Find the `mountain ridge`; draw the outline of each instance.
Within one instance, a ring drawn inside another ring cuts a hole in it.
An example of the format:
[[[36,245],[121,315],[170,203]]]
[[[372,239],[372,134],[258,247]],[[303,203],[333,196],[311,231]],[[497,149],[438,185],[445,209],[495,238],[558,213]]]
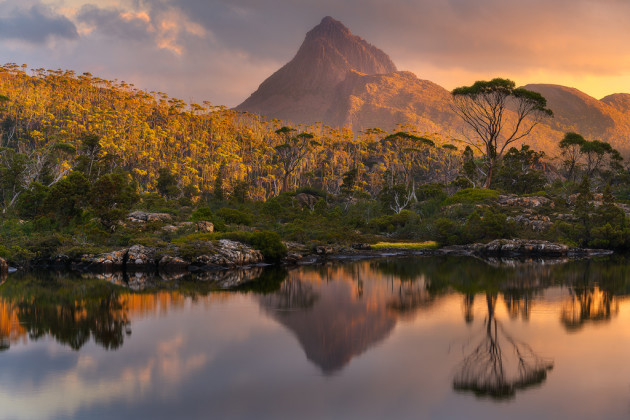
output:
[[[405,126],[413,126],[417,132],[438,132],[445,136],[459,138],[465,133],[466,127],[452,109],[450,92],[436,83],[421,79],[411,72],[399,71],[386,53],[350,32],[342,23],[330,17],[325,17],[317,26],[307,32],[305,39],[294,58],[263,82],[257,90],[235,109],[259,114],[268,118],[276,118],[295,124],[309,124],[320,122],[333,127],[344,127],[359,131],[377,127],[389,131]],[[609,95],[599,100],[575,88],[554,84],[531,83],[522,87],[541,93],[548,100],[548,105],[554,112],[554,118],[545,120],[524,141],[534,147],[548,152],[557,152],[557,145],[567,131],[577,131],[587,138],[608,141],[626,155],[630,154],[630,94],[620,93]]]

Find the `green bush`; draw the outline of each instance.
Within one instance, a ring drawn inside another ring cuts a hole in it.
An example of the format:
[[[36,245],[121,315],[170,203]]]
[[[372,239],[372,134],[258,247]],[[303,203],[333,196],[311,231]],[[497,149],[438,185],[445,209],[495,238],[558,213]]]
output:
[[[210,208],[208,207],[200,207],[194,211],[191,216],[191,221],[213,221],[214,219],[214,215]]]
[[[450,205],[460,203],[465,204],[488,203],[493,201],[497,199],[499,195],[499,192],[494,190],[477,188],[468,188],[457,191],[453,196],[446,199],[444,203],[446,205]]]
[[[261,251],[261,252],[267,260],[274,261],[278,261],[286,256],[287,252],[286,246],[282,242],[280,237],[277,233],[269,231],[261,231],[259,232],[254,232],[252,236],[250,244],[255,248]]]
[[[190,218],[190,220],[194,222],[201,221],[208,221],[214,224],[214,231],[224,231],[226,228],[225,224],[224,219],[219,217],[212,212],[210,208],[206,207],[200,207],[193,212]]]
[[[476,211],[469,217],[464,228],[464,232],[467,240],[471,242],[482,240],[489,240],[510,237],[514,231],[514,227],[513,223],[508,223],[506,215],[500,212],[490,209],[486,209],[483,213]]]
[[[22,248],[18,246],[13,246],[7,247],[3,245],[0,245],[0,257],[6,260],[11,263],[16,263],[22,265],[27,265],[31,259],[35,257],[34,253],[26,249]]]
[[[445,218],[438,218],[435,222],[435,229],[437,233],[437,238],[436,238],[441,245],[451,245],[464,243],[463,233],[460,225],[452,220]]]
[[[420,218],[417,213],[407,210],[403,210],[397,214],[381,216],[370,221],[368,225],[370,228],[378,232],[388,232],[390,233],[407,226],[416,225],[420,222]]]
[[[445,187],[441,184],[425,184],[427,185],[422,185],[416,189],[416,196],[419,201],[423,201],[437,198],[443,201],[447,196],[443,189]]]
[[[243,225],[247,226],[251,226],[253,222],[251,214],[246,212],[235,209],[229,208],[222,208],[217,211],[217,215],[223,219],[226,223],[231,224]]]

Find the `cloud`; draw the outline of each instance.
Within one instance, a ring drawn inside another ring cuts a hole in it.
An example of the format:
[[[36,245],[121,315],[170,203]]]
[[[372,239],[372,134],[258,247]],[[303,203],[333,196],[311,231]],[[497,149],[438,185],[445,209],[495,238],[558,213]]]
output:
[[[80,25],[82,32],[87,35],[97,31],[105,35],[125,39],[132,42],[146,40],[150,39],[149,32],[151,28],[150,17],[145,13],[136,13],[124,11],[113,8],[100,8],[91,4],[82,6],[77,13],[76,18]]]
[[[153,0],[20,0],[19,9],[0,0],[0,62],[26,62],[32,67],[72,68],[77,71],[88,71],[106,78],[124,79],[144,89],[165,91],[172,96],[234,106],[241,102],[263,81],[296,53],[307,31],[328,15],[342,21],[353,32],[389,54],[399,69],[410,70],[449,89],[483,78],[498,76],[511,78],[521,84],[540,82],[569,84],[598,96],[617,91],[630,91],[630,32],[627,28],[630,4],[627,0],[476,0],[342,0]],[[70,32],[48,29],[32,16],[70,24]],[[10,40],[30,40],[29,49]],[[75,40],[70,42],[45,43],[52,38]],[[29,16],[29,24],[14,23]]]
[[[8,2],[0,2],[0,40],[16,40],[25,41],[32,44],[43,44],[52,38],[77,39],[79,35],[76,27],[73,22],[66,17],[56,13],[50,8],[41,4],[35,4],[30,7],[26,8],[9,7]]]
[[[426,0],[393,0],[386,2],[378,0],[322,0],[314,1],[270,0],[263,2],[251,0],[140,0],[148,8],[177,7],[194,22],[211,29],[219,41],[228,47],[246,50],[254,56],[287,60],[296,51],[306,32],[327,14],[344,22],[351,30],[387,52],[399,63],[416,62],[421,60],[449,71],[464,68],[480,72],[518,72],[543,68],[575,73],[610,75],[630,71],[630,53],[625,53],[630,37],[625,17],[630,16],[630,3],[620,0],[605,0],[598,2],[587,0],[560,0],[552,2],[545,0],[450,0],[446,1]]]
[[[167,7],[131,10],[115,7],[102,8],[89,4],[81,7],[75,16],[81,27],[81,32],[87,35],[97,33],[106,37],[114,37],[126,40],[133,43],[152,41],[154,47],[167,50],[180,56],[184,51],[187,37],[205,38],[210,33],[197,23],[191,21],[176,8]]]

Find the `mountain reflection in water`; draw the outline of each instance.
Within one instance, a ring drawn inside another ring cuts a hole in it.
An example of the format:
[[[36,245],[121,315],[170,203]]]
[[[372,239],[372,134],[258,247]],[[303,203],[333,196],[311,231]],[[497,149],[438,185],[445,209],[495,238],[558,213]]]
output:
[[[513,400],[531,386],[545,387],[549,376],[565,382],[567,361],[572,359],[561,341],[574,337],[583,344],[570,350],[578,354],[594,347],[598,342],[582,343],[579,337],[622,317],[625,297],[630,290],[630,267],[622,257],[557,263],[529,263],[491,264],[470,258],[397,258],[309,267],[258,269],[250,271],[157,276],[145,274],[77,275],[66,273],[26,273],[10,275],[0,286],[0,361],[16,352],[16,356],[47,338],[78,355],[94,355],[94,348],[109,351],[110,374],[115,374],[120,364],[120,378],[111,378],[111,384],[131,375],[144,389],[156,381],[173,381],[174,386],[211,384],[216,394],[221,387],[214,377],[227,381],[223,391],[245,392],[249,383],[261,393],[259,381],[276,374],[291,375],[301,360],[302,367],[314,367],[331,386],[364,370],[378,371],[378,363],[415,380],[414,371],[434,375],[430,387],[445,393]],[[129,354],[144,354],[151,363],[136,369]],[[292,370],[283,371],[282,364],[265,367],[275,352]],[[417,338],[416,344],[399,347],[402,337]],[[165,325],[164,331],[146,329],[148,325]],[[0,374],[0,400],[6,391]],[[227,284],[239,284],[231,290],[219,290]],[[115,359],[118,353],[127,353],[126,360]],[[182,324],[167,328],[173,318]],[[203,372],[203,383],[192,379]],[[232,377],[231,370],[248,369]],[[434,331],[437,320],[445,327]],[[239,356],[239,363],[227,362]],[[265,316],[256,318],[255,309]],[[389,358],[374,359],[388,353]]]

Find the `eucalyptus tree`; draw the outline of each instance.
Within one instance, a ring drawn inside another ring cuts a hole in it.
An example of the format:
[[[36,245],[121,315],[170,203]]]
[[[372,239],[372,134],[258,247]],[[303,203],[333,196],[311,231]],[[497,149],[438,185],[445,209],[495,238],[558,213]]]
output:
[[[275,147],[276,154],[276,158],[282,172],[282,191],[285,192],[288,190],[288,181],[290,176],[295,172],[299,165],[309,152],[312,147],[320,144],[314,140],[314,135],[310,133],[304,132],[294,135],[296,130],[290,127],[284,126],[274,132],[280,137],[283,142]]]
[[[501,158],[507,146],[529,135],[544,117],[553,116],[552,111],[547,108],[547,101],[541,94],[521,88],[516,88],[514,82],[507,79],[496,78],[489,81],[478,81],[470,86],[458,87],[452,91],[453,103],[453,109],[472,130],[474,136],[469,136],[465,141],[476,149],[483,155],[485,162],[485,177],[484,188],[489,188],[491,184],[494,170]]]

